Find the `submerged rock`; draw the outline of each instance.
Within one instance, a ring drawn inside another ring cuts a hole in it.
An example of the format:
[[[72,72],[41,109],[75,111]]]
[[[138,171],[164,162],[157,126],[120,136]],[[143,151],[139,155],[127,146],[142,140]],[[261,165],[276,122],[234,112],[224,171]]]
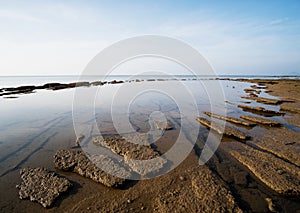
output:
[[[197,117],[196,120],[206,127],[212,129],[220,134],[222,134],[228,136],[234,137],[239,139],[244,140],[251,138],[250,136],[243,132],[237,129],[237,128],[226,126],[223,128],[224,127],[220,124],[214,123],[214,125],[211,125],[211,122],[205,118]]]
[[[32,201],[38,202],[44,207],[50,207],[53,203],[56,198],[62,193],[67,191],[72,185],[69,180],[63,177],[59,177],[56,173],[50,172],[44,168],[25,168],[20,170],[20,176],[21,174],[22,183],[16,188],[19,188],[19,195],[20,199],[25,199],[29,198]]]
[[[95,155],[91,156],[92,161],[87,157],[83,151],[79,150],[58,150],[54,157],[54,163],[56,168],[66,171],[74,172],[84,177],[90,178],[96,182],[101,183],[106,186],[111,187],[117,187],[123,184],[126,179],[118,177],[125,177],[130,178],[130,172],[124,168],[113,159],[103,155]],[[109,171],[109,174],[104,171]],[[110,174],[118,176],[116,177]]]
[[[281,126],[281,123],[280,122],[268,119],[256,117],[254,116],[247,116],[244,115],[240,116],[240,117],[246,120],[250,120],[250,121],[265,125],[272,126]]]
[[[240,119],[226,116],[219,115],[212,113],[208,112],[204,112],[204,114],[208,115],[208,116],[223,120],[228,121],[233,123],[242,125],[251,127],[257,125],[254,123],[248,122]]]
[[[154,123],[157,129],[162,130],[171,130],[173,128],[171,124],[168,122],[165,123],[165,122],[158,121],[154,121]]]
[[[143,176],[145,176],[148,174],[159,171],[167,163],[166,159],[162,158],[159,153],[152,148],[149,144],[146,146],[144,139],[141,143],[145,145],[140,145],[140,141],[135,141],[135,143],[132,143],[122,136],[116,135],[118,136],[97,136],[93,137],[93,144],[100,145],[109,149],[113,152],[124,157],[125,163],[134,171]]]
[[[81,135],[78,135],[75,142],[75,146],[80,146],[80,145],[85,137],[83,134],[79,134]]]
[[[255,107],[243,105],[238,105],[238,107],[243,109],[244,111],[248,111],[253,112],[257,114],[269,116],[275,116],[284,115],[285,113],[266,109],[262,107]]]

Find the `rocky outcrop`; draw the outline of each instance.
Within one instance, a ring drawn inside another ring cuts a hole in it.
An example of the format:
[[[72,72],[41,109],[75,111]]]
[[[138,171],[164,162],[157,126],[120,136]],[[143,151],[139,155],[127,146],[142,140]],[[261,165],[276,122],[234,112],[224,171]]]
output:
[[[139,141],[133,141],[127,140],[123,137],[118,135],[119,136],[97,136],[93,137],[93,143],[107,148],[113,152],[124,157],[125,163],[134,171],[143,176],[159,171],[166,164],[167,160],[161,157],[159,153],[153,149],[150,145],[146,145],[144,140],[140,142],[145,145],[140,145]]]
[[[220,134],[226,135],[227,136],[237,138],[242,140],[246,140],[251,138],[250,136],[245,133],[241,131],[236,128],[228,126],[223,127],[221,124],[215,123],[213,124],[215,125],[211,125],[211,122],[205,118],[197,117],[196,120],[206,127],[211,129],[215,131]]]
[[[235,144],[230,147],[230,144],[227,145],[231,148],[230,154],[249,169],[253,174],[269,187],[278,193],[283,195],[287,195],[300,196],[300,172],[299,167],[293,165],[269,153],[257,150],[253,148],[243,144]]]
[[[296,113],[300,113],[300,108],[296,107],[288,106],[281,106],[280,109],[282,111],[286,111]]]
[[[286,114],[284,113],[266,109],[262,107],[255,107],[243,105],[239,105],[237,106],[245,111],[253,112],[253,113],[261,115],[270,116],[280,116]]]
[[[163,188],[156,200],[157,210],[159,212],[227,212],[243,212],[238,206],[232,194],[229,189],[224,186],[225,184],[218,178],[205,166],[201,166],[189,172],[190,176],[187,180],[180,181],[182,183],[172,184]]]
[[[36,87],[34,86],[19,86],[21,87],[9,88],[2,88],[0,92],[0,96],[5,96],[18,94],[22,94],[33,93],[35,91]]]
[[[63,177],[58,176],[55,172],[50,172],[44,168],[25,168],[20,170],[21,180],[22,178],[22,183],[16,187],[19,188],[19,195],[20,199],[25,199],[29,198],[32,201],[40,203],[44,207],[50,207],[58,196],[62,193],[67,191],[72,185],[69,180]]]
[[[233,123],[237,124],[251,127],[256,125],[255,123],[249,122],[236,118],[225,116],[223,116],[216,114],[208,112],[204,112],[204,114],[208,115],[208,116],[223,120],[228,121],[232,123]]]
[[[56,168],[66,171],[74,172],[84,177],[90,178],[96,182],[101,183],[106,186],[111,187],[117,187],[123,184],[126,179],[118,177],[130,177],[130,172],[124,168],[116,161],[112,159],[107,156],[101,155],[94,155],[90,157],[92,161],[87,157],[83,151],[79,150],[58,150],[54,157],[54,163]],[[104,171],[110,171],[108,173]],[[114,176],[110,174],[116,174]]]
[[[120,80],[121,81],[114,80],[110,82],[107,83],[112,84],[117,84],[124,83],[124,81]]]
[[[285,102],[294,102],[291,100],[286,100],[274,99],[259,97],[242,97],[246,99],[254,100],[259,103],[271,105],[277,105],[281,104]]]
[[[281,126],[281,123],[277,121],[272,120],[258,117],[253,116],[249,116],[241,115],[243,116],[239,116],[243,119],[251,121],[257,123],[270,126]]]
[[[300,136],[298,132],[288,131],[283,128],[279,128],[281,129],[275,128],[277,129],[268,129],[270,130],[262,129],[256,131],[255,136],[252,141],[248,141],[249,145],[253,146],[258,147],[262,150],[266,151],[290,163],[300,167],[300,160],[299,156],[300,150]]]

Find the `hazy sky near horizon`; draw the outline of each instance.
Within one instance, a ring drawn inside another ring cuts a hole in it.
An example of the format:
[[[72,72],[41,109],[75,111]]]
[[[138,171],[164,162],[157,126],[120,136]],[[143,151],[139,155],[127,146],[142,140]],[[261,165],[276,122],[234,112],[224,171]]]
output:
[[[300,74],[300,1],[184,1],[62,1],[0,1],[0,75],[65,75],[80,74],[91,59],[104,48],[120,40],[135,36],[150,34],[169,36],[182,40],[197,49],[212,65],[218,74],[274,75],[287,74]]]

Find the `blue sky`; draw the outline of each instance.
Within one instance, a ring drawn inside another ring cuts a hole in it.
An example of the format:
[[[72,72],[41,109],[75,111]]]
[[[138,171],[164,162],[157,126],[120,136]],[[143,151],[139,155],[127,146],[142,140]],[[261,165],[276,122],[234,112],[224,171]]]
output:
[[[259,75],[300,74],[300,1],[168,1],[32,1],[0,1],[0,75],[58,75],[80,74],[89,61],[104,48],[117,41],[138,35],[153,34],[173,37],[186,42],[198,50],[212,65],[218,74],[254,74]]]

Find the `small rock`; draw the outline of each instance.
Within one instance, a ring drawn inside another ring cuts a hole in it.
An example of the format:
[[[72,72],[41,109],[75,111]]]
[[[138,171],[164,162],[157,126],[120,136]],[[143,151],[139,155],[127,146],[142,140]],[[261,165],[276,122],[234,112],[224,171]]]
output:
[[[154,121],[156,128],[160,130],[171,130],[172,129],[172,125],[168,122],[164,123],[166,122]]]
[[[272,200],[271,198],[265,198],[266,202],[267,202],[269,211],[272,212],[277,212],[276,209],[275,205]]]
[[[185,177],[181,176],[178,178],[182,181],[186,180],[185,179]]]
[[[80,134],[76,139],[75,146],[80,146],[80,144],[84,138],[85,136],[82,134]]]
[[[278,172],[277,173],[281,175],[285,173],[284,170],[280,169],[276,171]]]
[[[296,143],[295,141],[291,142],[286,142],[285,145],[292,145]]]
[[[129,203],[133,202],[129,199],[127,201],[127,203],[131,204]]]

